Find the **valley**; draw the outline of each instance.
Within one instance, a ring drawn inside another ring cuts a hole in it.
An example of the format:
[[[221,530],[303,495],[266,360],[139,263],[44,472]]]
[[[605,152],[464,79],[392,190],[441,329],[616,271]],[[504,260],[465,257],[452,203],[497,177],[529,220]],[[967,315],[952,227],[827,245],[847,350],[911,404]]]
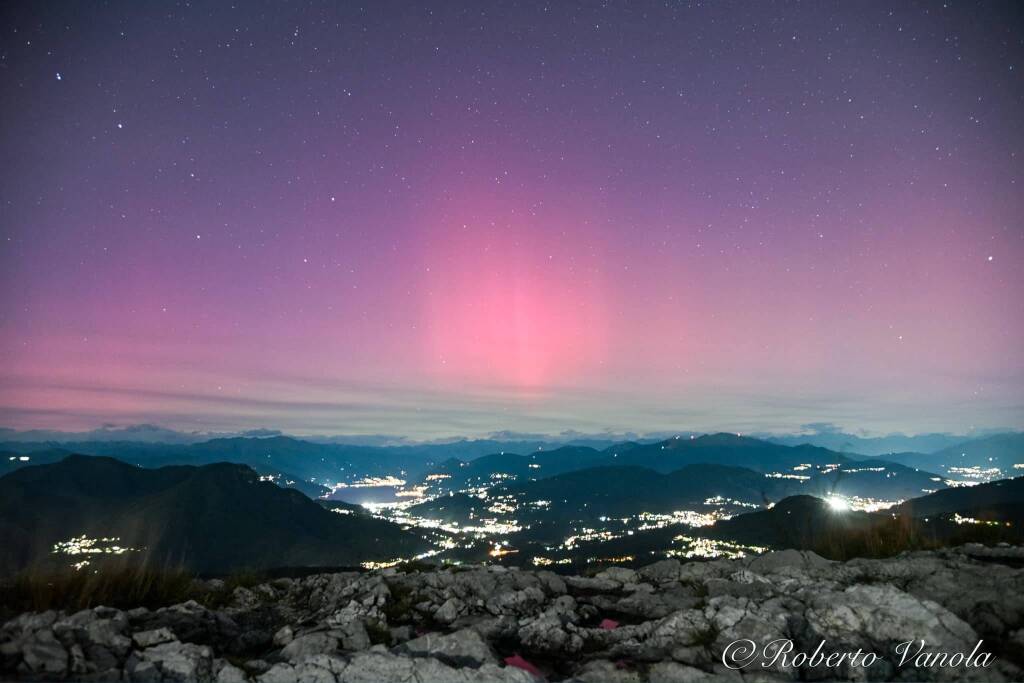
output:
[[[504,443],[505,450],[465,460],[444,455],[472,448],[420,447],[406,449],[312,443],[286,437],[232,439],[181,445],[82,443],[27,449],[6,456],[3,541],[23,549],[7,563],[6,572],[39,564],[81,568],[135,561],[175,562],[208,573],[288,565],[387,567],[416,560],[448,564],[491,562],[513,566],[575,569],[612,564],[641,564],[666,558],[701,559],[744,556],[786,546],[847,553],[836,539],[858,538],[851,548],[873,533],[887,538],[873,541],[876,555],[894,543],[892,520],[902,519],[904,541],[932,546],[973,536],[1013,539],[1020,531],[1021,481],[955,476],[983,469],[991,474],[1020,471],[1010,449],[1020,435],[962,445],[954,467],[947,453],[909,457],[854,456],[811,445],[788,446],[738,435],[714,434],[608,446],[530,445],[529,451]],[[993,448],[1003,449],[998,466],[985,468]],[[290,532],[297,515],[303,520],[301,533]],[[193,537],[188,529],[201,526],[208,531]],[[25,515],[33,506],[45,509],[42,515]],[[69,455],[69,449],[88,451],[89,455]],[[255,519],[268,520],[259,530]]]

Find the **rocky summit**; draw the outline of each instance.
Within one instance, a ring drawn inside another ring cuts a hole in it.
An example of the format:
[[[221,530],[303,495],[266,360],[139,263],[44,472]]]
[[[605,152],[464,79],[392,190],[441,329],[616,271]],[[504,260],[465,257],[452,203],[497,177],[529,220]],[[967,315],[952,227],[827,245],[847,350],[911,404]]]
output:
[[[25,613],[5,623],[0,632],[0,676],[11,680],[252,681],[260,683],[397,681],[530,682],[537,680],[681,682],[723,678],[734,680],[1024,680],[1024,548],[967,546],[941,551],[908,553],[894,558],[831,562],[809,552],[783,551],[748,558],[684,563],[669,559],[635,570],[615,566],[586,577],[491,566],[337,573],[278,579],[249,588],[235,588],[215,610],[193,601],[153,610],[97,607],[73,613]],[[202,582],[211,592],[224,586],[215,580]]]

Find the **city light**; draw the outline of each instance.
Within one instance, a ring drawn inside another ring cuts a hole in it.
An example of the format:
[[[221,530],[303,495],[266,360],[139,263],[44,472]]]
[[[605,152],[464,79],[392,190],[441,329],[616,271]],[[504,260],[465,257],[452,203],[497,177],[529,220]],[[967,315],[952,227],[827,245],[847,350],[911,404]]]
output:
[[[831,496],[825,500],[833,511],[843,512],[851,510],[849,503],[845,499],[835,496]]]

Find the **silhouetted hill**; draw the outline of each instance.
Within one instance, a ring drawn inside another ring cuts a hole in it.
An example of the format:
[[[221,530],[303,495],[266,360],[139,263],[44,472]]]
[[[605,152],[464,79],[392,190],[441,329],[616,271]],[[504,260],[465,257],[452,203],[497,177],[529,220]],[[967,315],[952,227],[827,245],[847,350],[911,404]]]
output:
[[[719,521],[710,529],[702,530],[701,535],[753,545],[792,548],[816,548],[824,538],[869,529],[874,522],[871,514],[863,512],[834,510],[824,499],[812,496],[798,495],[786,498],[770,509],[739,515],[731,519]]]
[[[570,515],[619,516],[649,512],[661,513],[687,509],[694,510],[708,507],[705,501],[716,496],[760,505],[775,499],[780,489],[779,480],[768,479],[762,474],[745,468],[701,464],[689,466],[668,474],[637,466],[614,466],[579,470],[531,482],[508,486],[507,491],[521,493],[526,500],[552,500],[551,509]]]
[[[118,459],[128,463],[151,468],[175,464],[204,464],[205,458],[189,457],[185,458],[161,451],[170,450],[175,452],[181,447],[160,445],[137,444],[113,449],[122,455]],[[245,463],[265,479],[285,488],[293,488],[312,498],[327,496],[331,489],[270,466],[256,458],[254,462]],[[60,461],[74,453],[64,448],[49,448],[28,453],[0,452],[0,475],[31,465],[51,464]],[[135,449],[147,450],[147,454],[141,457]],[[97,443],[98,449],[106,449],[106,444]],[[227,462],[231,460],[214,460],[214,462]],[[142,461],[133,463],[132,459]]]
[[[795,496],[784,499],[771,509],[743,514],[698,531],[699,535],[717,539],[770,547],[808,549],[828,557],[839,559],[860,556],[887,556],[906,550],[929,548],[973,542],[992,544],[1000,542],[1020,543],[1021,525],[1024,520],[1024,478],[995,482],[971,488],[951,488],[909,501],[888,510],[870,513],[835,508],[826,500],[809,496]]]
[[[369,560],[410,556],[427,548],[422,540],[391,523],[375,519],[331,512],[298,492],[262,481],[250,467],[227,463],[142,469],[111,458],[72,455],[56,464],[25,467],[0,478],[0,545],[6,549],[0,567],[5,573],[38,564],[54,565],[111,557],[110,553],[54,554],[54,545],[75,538],[116,539],[96,546],[135,548],[122,557],[163,566],[181,566],[201,572],[224,572],[244,568],[264,568],[287,564],[293,566],[346,566]]]
[[[920,518],[945,514],[970,512],[981,513],[990,508],[1002,515],[984,518],[998,519],[1016,506],[1024,507],[1024,476],[1013,479],[1000,480],[970,487],[958,487],[945,489],[920,498],[907,501],[895,508],[894,512]]]

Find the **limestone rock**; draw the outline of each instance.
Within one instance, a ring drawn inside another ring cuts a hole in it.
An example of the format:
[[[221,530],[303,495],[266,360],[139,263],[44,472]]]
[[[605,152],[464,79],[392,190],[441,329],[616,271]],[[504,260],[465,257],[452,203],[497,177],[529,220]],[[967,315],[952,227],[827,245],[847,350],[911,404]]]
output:
[[[634,584],[638,582],[639,576],[637,572],[631,569],[612,566],[598,573],[596,578],[603,580],[607,580],[616,582],[622,585],[629,584]]]
[[[49,628],[41,628],[30,636],[23,645],[21,651],[22,660],[30,672],[49,676],[66,674],[69,666],[69,653]]]
[[[985,549],[971,546],[836,563],[806,552],[782,551],[751,558],[698,562],[660,561],[639,570],[611,567],[590,578],[501,567],[442,568],[438,570],[324,573],[293,579],[278,579],[236,592],[228,605],[213,610],[193,601],[154,610],[99,607],[67,613],[54,611],[20,614],[0,626],[0,680],[183,681],[230,683],[351,683],[386,680],[470,683],[533,683],[529,667],[536,664],[549,680],[685,683],[719,679],[739,683],[781,680],[1024,680],[1024,572],[1012,548]],[[771,642],[792,641],[795,652],[810,652],[823,640],[831,651],[873,651],[880,657],[871,669],[800,667],[758,652],[743,671],[726,669],[721,657],[734,641]],[[979,641],[996,657],[986,669],[899,667],[898,645],[911,639],[927,641],[927,651],[970,652]]]
[[[176,636],[166,626],[161,628],[145,631],[138,632],[132,635],[132,640],[137,647],[141,648],[145,648],[164,643],[171,642],[177,640]]]
[[[297,636],[286,645],[281,651],[281,657],[292,662],[313,655],[333,653],[337,651],[340,643],[336,635],[328,632],[315,632]]]
[[[433,615],[434,619],[438,622],[444,624],[450,624],[456,620],[464,608],[462,601],[457,598],[453,597],[444,602]]]
[[[213,655],[210,647],[191,643],[181,643],[176,641],[159,644],[136,653],[139,661],[131,673],[130,680],[152,680],[148,677],[154,671],[159,672],[161,681],[204,682],[212,680],[212,665]]]
[[[463,629],[450,634],[427,634],[406,642],[402,649],[414,655],[434,657],[456,666],[469,666],[478,667],[485,663],[497,663],[497,657],[491,647],[475,629]]]

